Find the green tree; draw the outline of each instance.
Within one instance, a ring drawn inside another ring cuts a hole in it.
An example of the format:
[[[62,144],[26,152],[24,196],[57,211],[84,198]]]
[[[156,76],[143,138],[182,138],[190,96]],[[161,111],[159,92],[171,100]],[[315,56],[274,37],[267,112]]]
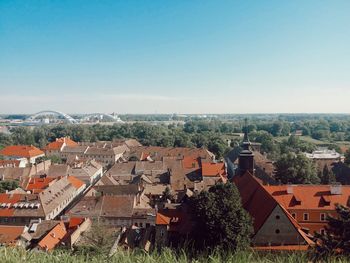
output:
[[[208,192],[204,191],[190,199],[190,206],[195,224],[193,235],[196,245],[200,248],[210,248],[212,249],[217,248],[234,251],[248,248],[250,244],[250,236],[253,234],[252,221],[248,213],[243,209],[239,193],[235,185],[231,183],[225,184],[218,184],[210,188]]]
[[[326,184],[324,185],[330,184],[336,182],[336,179],[334,174],[332,170],[329,170],[328,166],[326,165],[325,164],[320,178],[321,180],[321,184]]]
[[[218,159],[223,157],[225,153],[227,148],[228,148],[227,144],[219,137],[213,137],[209,139],[208,146],[208,150],[215,154],[216,158],[218,158]]]
[[[284,154],[277,160],[276,165],[276,171],[275,178],[285,184],[289,183],[296,184],[315,184],[320,182],[320,178],[318,177],[316,168],[313,162],[309,159],[302,153],[297,154],[289,152],[291,153]]]
[[[11,136],[14,144],[19,145],[34,145],[35,143],[35,141],[34,136],[32,131],[26,127],[17,127],[12,130],[12,132]]]
[[[249,136],[252,141],[255,142],[261,143],[261,149],[263,152],[270,153],[274,153],[272,152],[276,151],[276,146],[272,135],[266,131],[260,130],[262,131],[258,131],[250,133]]]
[[[13,190],[19,187],[19,183],[16,181],[1,181],[0,184],[0,193],[4,193],[4,192]]]
[[[64,161],[60,158],[61,157],[57,155],[53,155],[48,157],[45,159],[51,160],[52,164],[62,164],[63,162]]]
[[[344,155],[345,157],[344,163],[348,165],[349,167],[350,163],[350,149],[348,149],[345,153]]]
[[[337,205],[336,208],[337,216],[332,216],[328,215],[327,219],[328,225],[325,230],[325,233],[319,233],[315,234],[316,242],[314,257],[315,262],[322,262],[330,256],[341,254],[348,256],[350,256],[350,212],[349,208],[341,205]]]

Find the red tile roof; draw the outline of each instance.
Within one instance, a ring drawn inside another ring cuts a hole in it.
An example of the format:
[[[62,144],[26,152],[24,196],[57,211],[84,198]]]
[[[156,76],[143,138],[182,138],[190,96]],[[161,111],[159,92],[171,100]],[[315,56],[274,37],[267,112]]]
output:
[[[44,152],[37,148],[37,147],[30,145],[31,146],[25,145],[14,145],[12,146],[8,146],[3,149],[0,151],[0,155],[9,156],[21,157],[28,158],[44,155]]]
[[[25,227],[23,226],[14,226],[0,225],[0,244],[5,244],[9,246],[13,246],[17,244],[16,243],[17,240],[21,235],[24,231]]]
[[[183,168],[188,169],[199,169],[200,167],[200,161],[199,159],[201,158],[194,158],[190,156],[185,156],[182,161]]]
[[[38,244],[38,247],[44,250],[51,250],[60,244],[61,240],[66,236],[67,232],[63,222],[61,222],[58,224],[50,231],[48,233]]]
[[[254,228],[255,232],[259,230],[273,210],[278,204],[276,200],[266,191],[255,177],[248,172],[242,176],[238,176],[234,177],[234,181],[240,193],[242,201],[243,207],[247,210],[254,220]]]
[[[202,165],[202,176],[206,176],[217,177],[221,175],[226,175],[225,163],[213,163],[203,162]]]
[[[238,176],[234,177],[234,181],[240,193],[242,201],[243,207],[246,209],[253,219],[253,223],[255,234],[261,228],[269,216],[276,206],[279,206],[288,218],[298,233],[302,236],[306,243],[310,245],[313,244],[312,240],[302,231],[301,227],[298,223],[290,214],[285,207],[276,201],[272,196],[256,178],[247,171],[243,176]]]
[[[56,179],[51,177],[48,177],[44,178],[31,178],[28,183],[28,184],[25,189],[26,191],[30,191],[33,193],[39,193],[43,190],[47,188],[50,184],[51,182],[55,180]]]
[[[56,141],[49,143],[45,148],[45,150],[60,150],[64,143],[66,146],[70,146],[73,147],[78,146],[78,143],[77,143],[69,138],[70,137],[64,137],[56,139]]]
[[[271,195],[275,200],[288,210],[290,209],[297,210],[297,209],[304,210],[333,210],[336,204],[348,205],[350,194],[350,186],[344,186],[346,185],[339,186],[341,189],[341,194],[331,194],[331,187],[334,186],[326,185],[282,185],[278,186],[263,186]],[[289,188],[290,193],[287,192],[287,188]]]
[[[171,220],[171,218],[164,215],[160,213],[157,213],[156,218],[156,225],[169,225]]]
[[[80,225],[84,222],[85,218],[79,217],[74,217],[70,218],[68,225],[69,230],[70,229],[75,228]]]
[[[80,180],[73,176],[69,176],[67,177],[70,183],[77,189],[78,189],[85,184],[84,182]]]
[[[0,217],[9,217],[13,216],[14,212],[14,207],[13,209],[12,205],[18,202],[21,198],[21,194],[11,194],[1,193],[0,196],[0,205],[3,204],[10,204],[11,206],[10,208],[6,207],[7,208],[0,208]]]

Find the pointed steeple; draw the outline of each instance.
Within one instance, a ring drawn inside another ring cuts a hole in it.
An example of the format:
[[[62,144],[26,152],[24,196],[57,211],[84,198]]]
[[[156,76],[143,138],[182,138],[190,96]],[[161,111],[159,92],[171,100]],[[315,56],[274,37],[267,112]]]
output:
[[[242,146],[243,150],[248,151],[250,151],[251,142],[249,141],[248,132],[248,127],[247,122],[248,122],[246,118],[245,121],[245,125],[243,129],[244,129],[244,135],[243,142]]]
[[[244,137],[242,145],[242,151],[240,152],[239,161],[238,174],[240,175],[244,175],[247,171],[251,173],[252,175],[254,172],[254,155],[252,151],[251,150],[251,142],[249,141],[247,119],[245,121],[244,133]]]

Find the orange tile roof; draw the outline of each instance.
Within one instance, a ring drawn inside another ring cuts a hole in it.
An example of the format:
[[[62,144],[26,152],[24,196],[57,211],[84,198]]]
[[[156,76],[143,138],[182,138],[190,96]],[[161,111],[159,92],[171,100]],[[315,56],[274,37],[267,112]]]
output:
[[[185,156],[182,160],[182,162],[183,168],[190,169],[199,169],[200,167],[200,161],[199,159],[201,158],[195,158],[191,156]]]
[[[70,218],[68,225],[68,227],[69,229],[74,228],[75,228],[84,222],[85,218],[79,217],[74,217]]]
[[[70,137],[64,137],[56,139],[56,141],[49,143],[45,148],[45,150],[60,150],[64,143],[65,143],[66,146],[70,146],[73,147],[78,146],[78,143],[77,143],[69,138]]]
[[[156,218],[156,225],[169,225],[171,220],[171,218],[164,215],[160,213],[157,213]]]
[[[272,196],[258,180],[258,179],[248,172],[247,172],[242,176],[235,176],[233,180],[237,187],[240,193],[243,206],[246,209],[253,219],[253,223],[255,234],[261,228],[269,216],[276,206],[280,207],[294,227],[299,233],[307,244],[312,245],[313,241],[302,231],[301,227],[298,223],[290,214],[285,207],[276,201]]]
[[[21,157],[28,158],[44,155],[44,152],[37,148],[37,147],[30,145],[31,146],[25,145],[14,145],[12,146],[8,146],[3,149],[0,151],[0,155],[9,156]]]
[[[85,184],[84,182],[80,180],[73,176],[69,176],[67,177],[70,183],[77,189],[78,189]]]
[[[11,194],[1,193],[0,196],[0,204],[4,204],[3,203],[7,204],[11,204],[11,207],[9,208],[0,208],[0,217],[9,217],[13,216],[14,212],[14,207],[13,209],[12,205],[18,202],[21,198],[21,194]]]
[[[217,176],[215,177],[222,175],[226,175],[225,164],[226,163],[213,163],[206,162],[202,163],[202,176]]]
[[[0,244],[5,244],[9,246],[13,246],[17,244],[16,243],[17,240],[21,235],[24,231],[25,227],[23,226],[14,226],[0,225]]]
[[[31,178],[28,183],[25,189],[26,191],[30,191],[33,193],[39,193],[43,190],[47,188],[50,184],[51,182],[55,180],[56,179],[51,177],[47,177],[45,178]]]
[[[347,205],[349,200],[350,194],[350,186],[341,185],[341,194],[331,194],[331,185],[281,185],[279,186],[263,186],[271,195],[275,200],[288,210],[290,209],[297,210],[297,209],[304,210],[331,210],[335,209],[335,204]],[[292,193],[288,194],[287,191],[288,186],[291,190],[292,188]],[[298,202],[294,202],[297,200]]]
[[[233,180],[237,187],[240,193],[243,206],[248,212],[254,220],[253,224],[255,232],[257,232],[265,222],[273,210],[278,204],[276,200],[266,191],[255,177],[248,172],[241,176],[235,176]]]
[[[62,221],[58,224],[50,231],[48,233],[38,244],[38,247],[44,250],[51,250],[60,244],[61,240],[66,236],[67,232],[63,222]]]

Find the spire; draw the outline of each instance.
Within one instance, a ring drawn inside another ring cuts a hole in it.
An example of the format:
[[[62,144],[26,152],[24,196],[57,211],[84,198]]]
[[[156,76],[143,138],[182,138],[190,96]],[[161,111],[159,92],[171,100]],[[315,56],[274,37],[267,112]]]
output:
[[[252,174],[254,174],[254,155],[252,151],[251,150],[251,142],[249,141],[247,119],[245,119],[244,133],[244,137],[242,145],[242,150],[240,153],[239,159],[238,174],[240,175],[244,175],[247,171],[251,173]]]
[[[243,144],[242,146],[243,150],[248,151],[250,151],[250,148],[251,144],[249,140],[248,133],[248,124],[247,126],[248,121],[246,117],[245,121],[245,125],[243,129],[244,129],[244,135]]]

